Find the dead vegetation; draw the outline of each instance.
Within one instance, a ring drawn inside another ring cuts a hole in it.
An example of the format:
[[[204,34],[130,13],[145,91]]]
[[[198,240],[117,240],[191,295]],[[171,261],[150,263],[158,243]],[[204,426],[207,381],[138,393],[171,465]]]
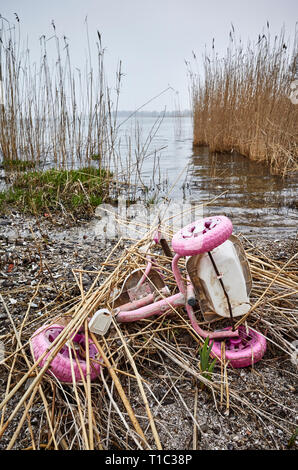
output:
[[[13,306],[7,301],[11,291],[2,291],[0,299],[9,323],[0,338],[5,347],[5,357],[1,365],[2,385],[0,447],[8,449],[81,449],[125,450],[142,449],[205,449],[224,448],[285,449],[295,446],[296,418],[294,406],[295,383],[297,368],[292,358],[294,351],[291,343],[297,338],[297,298],[298,288],[297,257],[295,240],[291,242],[288,259],[281,260],[264,252],[243,238],[253,277],[252,306],[250,316],[241,320],[266,335],[269,344],[265,357],[253,367],[240,370],[229,368],[225,361],[216,364],[211,381],[206,379],[199,369],[198,351],[203,340],[194,332],[183,309],[179,308],[171,313],[130,324],[118,324],[115,320],[106,336],[100,337],[90,333],[99,350],[102,360],[101,374],[94,382],[90,382],[89,376],[80,383],[64,384],[47,372],[50,361],[73,332],[83,325],[88,336],[87,320],[98,307],[111,307],[112,289],[119,287],[130,270],[147,265],[140,247],[150,240],[149,232],[140,241],[118,241],[93,276],[92,283],[87,290],[83,286],[84,269],[73,269],[75,282],[69,292],[60,293],[57,287],[52,301],[47,303],[38,314],[33,316],[31,306],[42,293],[44,287],[41,281],[33,288],[19,288],[28,291],[28,301],[21,320],[13,315]],[[71,321],[52,345],[50,357],[42,368],[32,358],[28,342],[29,338],[38,327],[61,316],[71,316]],[[166,283],[173,292],[175,284],[168,259],[155,249],[155,255],[166,277]],[[12,295],[18,296],[18,288]]]
[[[237,36],[233,27],[230,33],[229,45],[225,56],[220,59],[213,42],[211,54],[206,52],[200,64],[195,57],[195,65],[189,66],[192,94],[194,118],[194,131],[193,142],[195,146],[208,145],[211,152],[228,152],[235,151],[253,160],[266,163],[274,174],[285,176],[297,172],[298,158],[297,128],[298,110],[296,100],[291,99],[295,90],[297,76],[297,32],[292,44],[287,43],[284,30],[272,39],[269,24],[256,41],[249,43],[245,46]],[[200,72],[201,64],[204,74]]]

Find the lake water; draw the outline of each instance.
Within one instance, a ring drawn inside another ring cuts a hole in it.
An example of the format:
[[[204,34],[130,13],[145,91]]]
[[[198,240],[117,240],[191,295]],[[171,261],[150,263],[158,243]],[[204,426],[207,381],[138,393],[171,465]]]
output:
[[[148,157],[143,162],[143,175],[148,184],[152,183],[152,172],[158,156],[160,170],[162,177],[167,179],[168,183],[167,189],[161,194],[166,195],[171,185],[175,184],[170,193],[170,198],[174,201],[191,201],[198,204],[211,201],[217,197],[216,201],[204,208],[204,215],[219,214],[224,214],[230,217],[236,230],[252,237],[262,235],[281,239],[297,234],[298,211],[297,200],[298,180],[297,175],[284,180],[280,177],[271,175],[267,167],[252,161],[238,154],[233,153],[210,156],[207,148],[192,149],[192,118],[164,118],[155,130],[156,119],[149,117],[137,117],[139,140],[144,141],[149,140],[150,144],[147,150]],[[123,135],[131,133],[136,123],[130,120],[122,125],[119,130]],[[123,154],[127,150],[123,144]]]

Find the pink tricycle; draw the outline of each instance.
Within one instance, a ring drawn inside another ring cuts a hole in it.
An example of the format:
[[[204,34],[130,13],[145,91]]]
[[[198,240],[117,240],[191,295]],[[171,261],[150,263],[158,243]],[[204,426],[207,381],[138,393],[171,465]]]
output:
[[[266,340],[264,336],[248,327],[241,325],[236,329],[234,328],[235,318],[245,314],[250,310],[249,295],[252,285],[248,261],[239,239],[232,234],[233,228],[231,221],[226,216],[214,216],[201,219],[188,225],[174,235],[172,239],[172,248],[175,254],[172,258],[172,269],[179,292],[171,296],[158,268],[151,258],[145,270],[137,269],[127,277],[118,296],[114,300],[114,314],[118,322],[132,322],[169,311],[181,306],[185,307],[192,326],[201,338],[209,338],[212,347],[212,355],[221,358],[221,343],[225,340],[225,358],[233,368],[249,366],[259,361],[264,355],[266,348]],[[212,332],[201,328],[195,316],[195,310],[198,306],[207,322],[228,318],[230,326]],[[154,239],[155,243],[160,243],[164,250],[166,255],[171,256],[171,251],[165,239],[158,232]],[[184,281],[178,265],[179,259],[186,257],[186,281]]]
[[[179,292],[172,295],[166,285],[161,271],[154,259],[150,255],[145,271],[141,268],[135,270],[127,276],[120,290],[112,301],[114,309],[113,316],[119,323],[133,322],[170,311],[182,306],[186,309],[192,326],[201,338],[209,338],[209,343],[212,344],[211,355],[222,359],[222,342],[225,342],[225,360],[234,368],[250,366],[262,358],[266,349],[266,338],[254,330],[243,325],[235,329],[235,318],[247,314],[251,308],[249,298],[252,283],[249,266],[244,250],[238,238],[232,234],[233,229],[231,221],[226,216],[214,216],[200,219],[188,225],[175,234],[172,239],[173,256],[172,251],[160,233],[155,234],[154,241],[162,246],[166,255],[171,257],[172,269]],[[69,347],[63,347],[51,363],[50,372],[63,382],[72,382],[71,361],[76,380],[80,381],[81,373],[86,377],[86,365],[84,350],[87,345],[85,339],[84,332],[80,331],[73,339],[78,355],[78,364],[71,357]],[[30,339],[32,354],[35,360],[47,352],[41,364],[42,366],[49,354],[50,345],[65,326],[60,324],[43,325]],[[111,313],[104,308],[95,313],[89,322],[89,328],[92,333],[105,334],[111,321]],[[198,310],[202,312],[205,322],[209,323],[225,318],[231,325],[212,332],[201,328],[194,313]],[[96,345],[89,338],[89,357],[93,359],[91,379],[95,379],[100,371],[101,364]],[[186,275],[184,280],[178,264],[182,258],[186,259]]]

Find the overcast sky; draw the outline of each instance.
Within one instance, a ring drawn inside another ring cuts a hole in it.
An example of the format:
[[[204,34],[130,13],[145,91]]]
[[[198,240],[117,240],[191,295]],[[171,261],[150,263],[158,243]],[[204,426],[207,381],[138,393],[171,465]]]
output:
[[[249,37],[253,42],[269,20],[271,36],[280,32],[281,27],[285,24],[287,35],[293,37],[296,22],[298,18],[298,4],[296,0],[163,0],[0,0],[0,14],[11,22],[15,21],[14,13],[18,13],[21,23],[22,39],[28,38],[30,48],[33,52],[39,50],[39,37],[44,33],[48,38],[54,33],[50,22],[55,21],[57,36],[67,36],[70,45],[73,67],[84,67],[86,55],[86,15],[88,20],[88,26],[91,45],[95,43],[99,29],[106,52],[106,71],[110,85],[113,85],[117,64],[122,61],[123,78],[119,109],[135,110],[170,86],[176,91],[169,90],[149,103],[145,109],[174,109],[178,100],[182,109],[190,107],[188,91],[189,82],[185,62],[192,59],[192,50],[199,57],[204,51],[205,45],[211,48],[212,38],[215,37],[215,48],[221,54],[227,47],[231,22],[244,43]]]

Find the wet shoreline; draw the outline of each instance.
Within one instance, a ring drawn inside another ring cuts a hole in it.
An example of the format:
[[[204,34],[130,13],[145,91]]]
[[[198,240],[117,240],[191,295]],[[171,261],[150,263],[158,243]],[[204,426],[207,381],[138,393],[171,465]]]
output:
[[[197,205],[204,204],[204,215],[217,215],[222,214],[228,216],[232,221],[236,231],[253,238],[263,237],[274,239],[279,238],[283,239],[297,235],[298,217],[297,195],[298,191],[298,175],[294,174],[283,179],[279,176],[270,174],[270,170],[264,164],[253,161],[235,152],[211,155],[207,147],[192,147],[192,119],[188,117],[178,119],[164,118],[147,151],[150,156],[144,158],[142,169],[142,178],[150,190],[150,197],[157,204],[165,198],[170,198],[172,203]],[[137,118],[140,125],[140,137],[144,140],[149,134],[156,118]],[[161,175],[157,179],[166,184],[160,184],[152,178],[152,173],[157,158],[158,162],[155,173]],[[122,140],[131,127],[131,123],[127,123],[127,127],[120,128],[120,136]],[[4,169],[0,169],[0,189],[4,190],[5,174]],[[128,157],[126,145],[123,144],[120,150],[123,161]],[[139,196],[141,204],[145,197],[141,192]],[[136,152],[132,141],[131,153]]]

